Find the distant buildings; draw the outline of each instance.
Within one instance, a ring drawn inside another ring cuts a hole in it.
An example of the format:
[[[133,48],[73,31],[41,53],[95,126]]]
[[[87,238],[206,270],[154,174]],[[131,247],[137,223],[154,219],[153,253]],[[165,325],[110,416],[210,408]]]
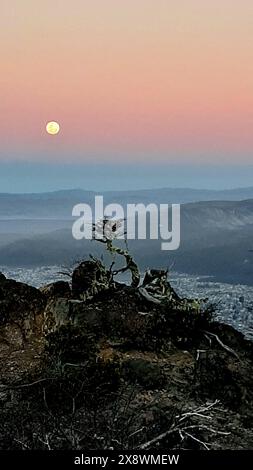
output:
[[[204,298],[208,298],[210,303],[214,304],[216,307],[216,317],[218,320],[229,324],[246,335],[246,337],[253,340],[253,287],[239,284],[235,285],[207,281],[205,277],[184,274],[172,273],[170,281],[180,295],[191,297]]]

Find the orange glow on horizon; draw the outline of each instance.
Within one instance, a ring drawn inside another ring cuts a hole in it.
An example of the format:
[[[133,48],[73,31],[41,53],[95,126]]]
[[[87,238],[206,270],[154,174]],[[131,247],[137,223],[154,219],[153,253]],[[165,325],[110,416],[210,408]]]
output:
[[[101,160],[122,152],[127,153],[129,160],[135,160],[138,153],[154,153],[163,160],[183,157],[188,151],[190,160],[197,162],[205,155],[207,163],[216,158],[235,163],[239,153],[241,162],[251,162],[253,142],[253,40],[253,0],[180,0],[129,0],[123,3],[116,0],[76,0],[73,5],[67,0],[58,1],[4,0],[0,21],[0,50],[1,64],[0,87],[0,128],[1,156],[12,152],[33,155],[34,159],[43,152],[53,158],[64,149],[70,152],[73,159],[85,161],[90,151],[96,153]],[[65,130],[55,139],[48,140],[42,127],[51,115],[58,117]]]

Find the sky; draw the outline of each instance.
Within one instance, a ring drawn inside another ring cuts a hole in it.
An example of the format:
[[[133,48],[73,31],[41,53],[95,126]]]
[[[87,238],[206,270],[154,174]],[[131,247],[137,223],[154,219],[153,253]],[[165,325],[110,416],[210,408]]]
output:
[[[59,164],[85,165],[128,164],[155,165],[215,165],[247,167],[252,164],[253,132],[253,0],[35,0],[1,0],[0,33],[0,166],[17,162],[54,165]],[[49,120],[57,120],[62,128],[57,136],[49,136],[44,129]]]

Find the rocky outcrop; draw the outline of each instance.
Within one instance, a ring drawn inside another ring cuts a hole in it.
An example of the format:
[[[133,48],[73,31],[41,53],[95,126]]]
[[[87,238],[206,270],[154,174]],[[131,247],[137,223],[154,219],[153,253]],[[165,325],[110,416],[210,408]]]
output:
[[[97,259],[93,259],[82,262],[74,269],[72,276],[72,290],[74,298],[80,298],[84,299],[91,298],[99,292],[108,288],[109,287],[110,273],[106,269],[101,261]]]
[[[47,285],[42,287],[39,289],[42,294],[48,299],[57,298],[70,298],[71,296],[71,288],[69,283],[65,281],[56,281],[58,282],[51,283]]]
[[[43,317],[45,305],[46,304],[44,296],[38,289],[10,279],[6,279],[4,275],[0,273],[0,336],[2,343],[16,347],[21,345],[29,339],[33,335],[41,336],[43,325]]]
[[[153,270],[148,272],[141,287],[136,288],[110,281],[109,277],[100,264],[90,261],[79,266],[73,276],[73,285],[66,282],[53,283],[38,290],[27,285],[7,279],[0,273],[0,401],[4,403],[2,416],[0,406],[0,421],[7,418],[11,437],[17,426],[16,413],[20,411],[23,422],[22,408],[25,398],[26,410],[32,409],[30,419],[36,431],[32,433],[28,425],[25,443],[41,449],[44,438],[35,444],[28,440],[36,434],[39,425],[41,434],[55,436],[55,422],[62,419],[63,430],[69,425],[69,414],[64,414],[64,406],[77,421],[76,428],[82,425],[81,436],[85,435],[88,448],[97,448],[101,445],[117,447],[125,435],[122,430],[126,422],[131,424],[126,436],[134,436],[133,441],[127,441],[126,448],[137,448],[164,433],[172,423],[175,429],[172,441],[155,440],[160,450],[164,445],[191,448],[232,449],[253,448],[252,420],[253,416],[253,345],[230,326],[212,321],[211,314],[199,301],[179,298],[168,282],[166,272]],[[94,422],[87,424],[87,409],[92,409],[92,421],[95,415],[103,418],[98,427],[103,435],[99,443],[91,438],[97,432],[91,432]],[[70,444],[64,441],[61,434],[52,444],[52,448],[72,448]],[[48,420],[48,407],[53,403],[57,408],[57,421],[50,408],[51,424]],[[113,412],[124,413],[127,407],[130,415],[115,419]],[[180,430],[182,421],[185,429],[188,425],[190,438]],[[112,432],[119,423],[122,427],[112,436]],[[0,448],[8,445],[2,442],[0,428]],[[14,422],[10,410],[15,409]],[[50,427],[45,431],[44,422]],[[93,413],[95,406],[101,407]],[[41,412],[45,419],[41,421]]]

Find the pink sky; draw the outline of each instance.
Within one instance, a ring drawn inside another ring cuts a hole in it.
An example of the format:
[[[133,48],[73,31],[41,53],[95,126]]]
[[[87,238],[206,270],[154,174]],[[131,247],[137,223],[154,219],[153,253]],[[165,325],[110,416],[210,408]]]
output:
[[[38,159],[52,160],[72,158],[79,162],[89,161],[95,154],[98,162],[129,157],[128,160],[167,161],[251,163],[253,143],[253,0],[25,0],[2,0],[0,22],[0,159]],[[44,130],[47,120],[57,120],[62,127],[58,137],[49,137]]]

